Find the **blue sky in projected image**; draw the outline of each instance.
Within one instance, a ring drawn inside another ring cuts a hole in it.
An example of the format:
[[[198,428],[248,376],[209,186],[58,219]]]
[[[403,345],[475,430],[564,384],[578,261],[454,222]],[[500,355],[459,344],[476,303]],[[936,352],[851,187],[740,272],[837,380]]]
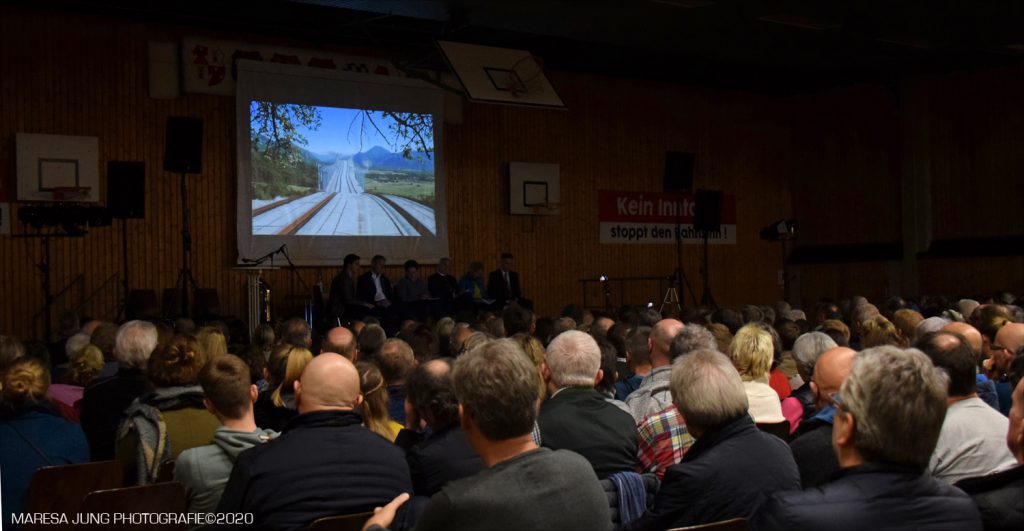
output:
[[[401,152],[401,143],[381,136],[368,119],[364,117],[363,110],[322,106],[317,106],[322,118],[321,125],[318,130],[311,130],[303,126],[297,127],[298,132],[309,141],[304,148],[315,153],[324,154],[337,152],[343,155],[351,155],[366,151],[375,146],[380,146],[392,152]],[[383,117],[380,111],[371,111],[374,120],[380,130],[385,134],[391,136],[392,132],[390,128],[392,120]],[[433,142],[430,136],[429,144],[432,148]]]

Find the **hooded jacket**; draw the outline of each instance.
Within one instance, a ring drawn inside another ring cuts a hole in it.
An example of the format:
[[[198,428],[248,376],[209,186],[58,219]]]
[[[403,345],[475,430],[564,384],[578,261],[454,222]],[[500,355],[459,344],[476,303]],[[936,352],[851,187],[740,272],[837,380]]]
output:
[[[189,512],[196,513],[212,512],[217,506],[236,460],[240,453],[258,444],[262,444],[276,437],[278,433],[272,430],[259,428],[252,432],[237,431],[222,426],[215,431],[212,443],[187,450],[181,453],[175,463],[174,480],[181,483],[185,486]]]

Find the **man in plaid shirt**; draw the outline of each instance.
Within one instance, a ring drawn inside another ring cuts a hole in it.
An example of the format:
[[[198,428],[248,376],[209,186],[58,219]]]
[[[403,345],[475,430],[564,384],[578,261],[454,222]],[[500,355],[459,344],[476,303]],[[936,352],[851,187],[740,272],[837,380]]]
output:
[[[668,468],[680,462],[687,451],[693,444],[695,440],[688,432],[685,421],[674,404],[643,419],[638,426],[638,444],[639,448],[638,463],[638,473],[655,473],[660,481]]]

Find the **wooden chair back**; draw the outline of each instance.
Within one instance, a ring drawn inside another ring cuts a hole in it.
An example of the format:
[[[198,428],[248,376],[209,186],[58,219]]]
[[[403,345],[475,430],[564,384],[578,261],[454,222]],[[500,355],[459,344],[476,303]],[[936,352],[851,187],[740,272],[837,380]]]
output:
[[[38,469],[33,476],[26,495],[24,513],[62,513],[68,515],[69,520],[73,520],[73,516],[81,511],[83,501],[87,494],[96,490],[117,488],[122,486],[122,468],[120,462],[111,460],[80,464],[45,467]],[[29,524],[24,526],[25,531],[43,530],[54,531],[61,529],[74,529],[70,522],[68,526],[56,525]]]
[[[185,513],[187,509],[185,489],[179,482],[165,482],[148,485],[96,491],[88,494],[82,503],[82,513],[99,513],[112,514],[119,513],[130,514],[153,513]],[[111,522],[77,527],[78,529],[97,530],[144,529],[148,531],[183,531],[187,526],[183,523],[174,523],[143,525],[138,522]]]
[[[756,427],[765,432],[774,435],[787,442],[791,439],[790,433],[791,425],[789,421],[784,420],[776,423],[758,423]]]
[[[727,520],[692,526],[671,529],[667,531],[748,531],[749,527],[748,521],[744,518],[735,518]]]

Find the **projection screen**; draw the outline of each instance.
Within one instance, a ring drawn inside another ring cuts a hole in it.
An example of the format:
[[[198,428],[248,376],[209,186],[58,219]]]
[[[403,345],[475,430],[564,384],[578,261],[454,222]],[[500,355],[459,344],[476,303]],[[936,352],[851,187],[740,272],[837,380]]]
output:
[[[237,243],[239,260],[258,258],[285,245],[291,258],[297,265],[340,265],[345,254],[354,253],[367,258],[377,253],[386,256],[391,263],[412,259],[429,264],[448,254],[444,169],[442,158],[443,95],[440,89],[423,82],[409,79],[251,61],[237,61]]]

